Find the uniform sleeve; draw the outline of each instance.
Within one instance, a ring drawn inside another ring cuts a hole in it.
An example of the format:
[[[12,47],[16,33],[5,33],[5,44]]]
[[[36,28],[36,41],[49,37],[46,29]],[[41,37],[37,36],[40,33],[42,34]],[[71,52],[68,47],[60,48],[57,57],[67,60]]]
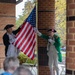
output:
[[[34,27],[34,31],[36,32],[38,36],[46,40],[50,39],[49,38],[48,36],[41,33],[41,31],[40,33],[38,29]]]
[[[49,38],[50,37],[44,34],[41,34],[41,36],[40,37],[48,41]]]
[[[14,33],[15,35],[19,32],[21,28],[19,27],[18,29],[13,31],[13,35]]]
[[[3,42],[5,46],[7,46],[11,43],[9,43],[9,39],[8,35],[5,34],[3,37]]]

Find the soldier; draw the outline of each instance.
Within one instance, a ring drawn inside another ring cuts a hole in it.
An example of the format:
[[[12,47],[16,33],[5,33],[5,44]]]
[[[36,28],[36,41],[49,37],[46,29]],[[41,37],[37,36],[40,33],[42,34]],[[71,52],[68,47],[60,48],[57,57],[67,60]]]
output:
[[[60,41],[60,37],[54,33],[56,33],[56,30],[54,29],[48,29],[48,35],[45,35],[41,33],[35,28],[34,29],[34,30],[38,35],[39,36],[43,38],[48,41],[47,48],[47,52],[48,50],[47,54],[49,58],[49,62],[48,63],[50,70],[50,75],[54,75],[53,72],[54,74],[53,69],[53,67],[56,71],[57,75],[59,75],[58,61],[58,59],[61,63],[62,61],[62,57],[60,49],[61,44]]]
[[[8,57],[14,57],[12,56],[17,57],[18,56],[19,50],[18,50],[14,47],[13,43],[15,40],[15,35],[20,31],[20,27],[16,30],[13,31],[12,28],[14,25],[12,24],[7,24],[4,28],[5,31],[6,29],[6,32],[3,36],[3,42],[5,46],[5,56]]]

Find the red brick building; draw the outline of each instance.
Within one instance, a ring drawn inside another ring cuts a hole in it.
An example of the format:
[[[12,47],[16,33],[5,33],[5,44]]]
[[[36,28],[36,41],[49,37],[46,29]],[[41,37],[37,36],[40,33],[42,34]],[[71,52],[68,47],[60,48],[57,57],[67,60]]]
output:
[[[67,45],[66,58],[66,75],[75,75],[75,0],[66,0],[66,6],[67,4],[66,11],[67,11],[66,16],[67,17],[66,20],[67,24],[66,25],[67,30],[66,28],[67,35],[66,38],[67,38],[66,45]],[[2,41],[2,37],[5,32],[3,29],[6,24],[11,23],[15,25],[16,18],[15,17],[15,7],[18,2],[22,0],[20,0],[16,3],[16,0],[0,0],[0,67],[2,67],[2,64],[5,56],[4,55],[4,46]],[[38,29],[43,33],[47,34],[46,31],[46,29],[50,27],[53,28],[55,27],[55,0],[38,0]],[[46,54],[47,54],[46,50],[46,46],[47,42],[42,39],[38,37],[38,57],[39,69],[38,67],[39,73],[37,74],[42,75],[49,75],[49,70],[47,62],[48,62],[48,58]]]

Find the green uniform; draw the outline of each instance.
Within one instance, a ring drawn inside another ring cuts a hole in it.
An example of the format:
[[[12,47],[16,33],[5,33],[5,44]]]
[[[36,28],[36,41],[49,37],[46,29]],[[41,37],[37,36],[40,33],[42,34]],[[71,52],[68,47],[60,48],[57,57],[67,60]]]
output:
[[[61,62],[62,62],[62,56],[60,48],[61,45],[60,41],[60,37],[55,34],[54,35],[54,41],[55,41],[54,45],[57,51],[58,55],[58,61]],[[41,37],[48,41],[49,37],[49,36],[43,34],[39,37]]]
[[[61,44],[60,41],[60,37],[55,34],[54,35],[53,37],[52,37],[39,33],[39,36],[43,38],[48,41],[47,50],[48,51],[47,54],[49,58],[48,64],[50,69],[50,75],[54,75],[53,72],[53,66],[55,68],[56,72],[57,75],[61,75],[59,73],[58,61],[61,62],[62,62],[62,57],[60,49]]]

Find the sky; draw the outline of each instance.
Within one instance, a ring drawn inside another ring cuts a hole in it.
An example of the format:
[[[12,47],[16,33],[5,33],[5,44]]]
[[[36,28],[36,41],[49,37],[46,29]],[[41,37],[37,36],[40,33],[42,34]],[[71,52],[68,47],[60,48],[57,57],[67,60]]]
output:
[[[24,5],[27,0],[22,0],[24,1],[16,5],[16,18],[18,18],[18,15],[21,15],[23,11]]]

